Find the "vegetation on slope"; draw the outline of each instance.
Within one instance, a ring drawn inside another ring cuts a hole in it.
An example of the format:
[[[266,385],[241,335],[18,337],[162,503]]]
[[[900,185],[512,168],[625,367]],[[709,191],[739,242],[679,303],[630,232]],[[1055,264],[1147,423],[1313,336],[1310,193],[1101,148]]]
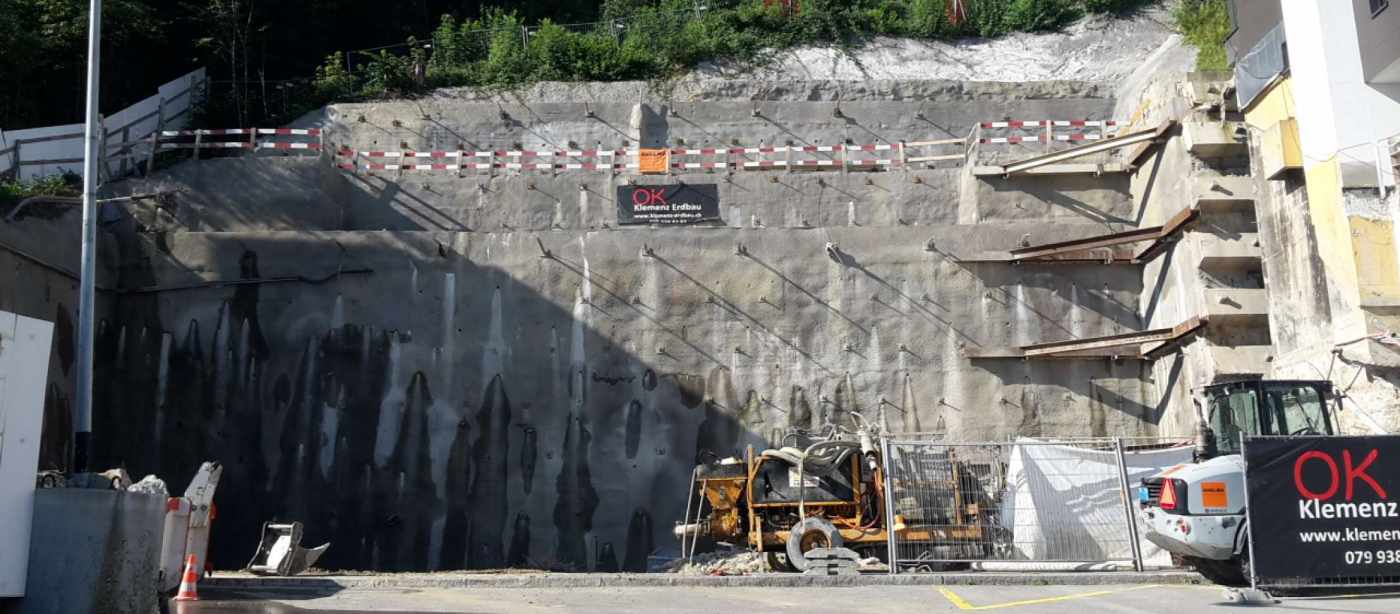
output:
[[[102,110],[112,112],[153,93],[157,85],[203,65],[211,75],[204,122],[223,127],[278,124],[329,101],[405,95],[444,85],[513,86],[540,80],[664,79],[708,60],[754,60],[767,50],[810,44],[852,45],[876,35],[931,39],[971,36],[995,37],[1012,32],[1054,30],[1087,13],[1128,11],[1155,0],[962,0],[966,15],[951,20],[947,0],[553,0],[544,3],[513,0],[419,0],[395,3],[378,0],[104,0]],[[83,117],[88,0],[0,0],[0,128],[11,129],[77,122]]]
[[[669,77],[707,60],[755,60],[764,52],[809,44],[852,44],[879,35],[926,39],[943,39],[964,36],[993,37],[1015,32],[1055,30],[1089,12],[1122,12],[1145,4],[1147,0],[964,0],[965,17],[953,20],[946,0],[806,0],[787,2],[770,0],[710,1],[704,11],[696,10],[694,0],[606,0],[601,9],[602,22],[565,26],[548,19],[530,27],[515,13],[492,9],[477,19],[459,20],[446,14],[428,40],[410,39],[407,54],[380,53],[356,59],[333,53],[317,71],[313,100],[319,102],[406,94],[442,86],[512,86],[544,80],[579,81],[647,80]]]
[[[1173,19],[1187,42],[1198,49],[1197,70],[1204,71],[1228,70],[1229,64],[1224,41],[1231,34],[1232,26],[1225,0],[1182,0],[1173,10]]]
[[[57,174],[30,181],[23,181],[0,178],[0,211],[7,212],[15,204],[27,198],[35,196],[81,196],[81,179],[75,174]]]

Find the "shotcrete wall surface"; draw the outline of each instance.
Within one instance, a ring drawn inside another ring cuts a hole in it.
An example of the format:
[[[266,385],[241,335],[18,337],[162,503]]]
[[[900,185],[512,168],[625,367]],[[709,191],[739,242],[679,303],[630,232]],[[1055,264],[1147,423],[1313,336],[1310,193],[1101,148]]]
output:
[[[1188,209],[1197,207],[1199,217],[1185,232],[1141,268],[1144,287],[1141,309],[1144,328],[1171,328],[1191,318],[1211,315],[1207,289],[1257,290],[1264,287],[1258,254],[1254,210],[1255,188],[1246,159],[1202,159],[1193,155],[1182,138],[1171,138],[1145,156],[1131,179],[1137,226],[1160,226]],[[1172,408],[1159,425],[1163,434],[1189,436],[1194,433],[1196,416],[1192,409],[1192,389],[1220,381],[1264,375],[1270,341],[1265,318],[1214,318],[1198,339],[1152,364],[1162,406]],[[1177,92],[1184,85],[1180,75],[1162,75],[1146,84],[1137,104],[1136,118],[1139,124],[1152,127],[1170,119],[1182,122],[1213,121],[1191,111],[1190,102]],[[1239,254],[1222,257],[1220,246],[1240,244]],[[1224,292],[1219,300],[1232,301],[1236,295]],[[1240,357],[1258,358],[1257,363]]]
[[[0,211],[0,240],[0,309],[54,323],[54,346],[50,354],[49,378],[45,386],[44,420],[40,454],[40,468],[70,469],[76,351],[78,292],[79,251],[76,247],[81,217],[79,208],[74,206],[43,204],[28,206],[13,216],[7,211]],[[116,264],[121,258],[115,242],[104,242],[99,245],[97,307],[100,318],[109,313],[113,302],[109,290],[116,285]]]
[[[106,235],[119,250],[122,291],[99,339],[98,459],[184,484],[202,459],[224,462],[213,556],[216,566],[242,565],[264,519],[305,520],[309,541],[330,540],[325,566],[399,570],[506,566],[643,570],[647,554],[669,545],[694,462],[768,447],[788,428],[818,430],[856,411],[894,431],[937,431],[964,442],[1028,436],[1155,435],[1164,412],[1150,365],[1140,361],[967,359],[963,352],[1141,330],[1142,271],[1134,267],[960,262],[1025,244],[1091,236],[1133,225],[1139,216],[1126,178],[1036,178],[1025,184],[972,180],[962,167],[868,173],[700,173],[666,177],[601,172],[453,177],[329,171],[327,160],[254,158],[190,162],[113,191],[177,190],[173,205],[134,204]],[[1102,117],[1114,104],[1097,87],[1080,84],[847,84],[746,84],[697,89],[673,116],[653,102],[612,102],[550,115],[536,90],[502,122],[494,104],[449,98],[332,107],[327,142],[361,148],[530,147],[609,140],[676,144],[758,139],[815,143],[965,134],[982,119]],[[716,183],[724,219],[712,226],[617,227],[615,189],[629,183]],[[752,117],[747,96],[766,93],[762,117],[783,117],[782,126]]]

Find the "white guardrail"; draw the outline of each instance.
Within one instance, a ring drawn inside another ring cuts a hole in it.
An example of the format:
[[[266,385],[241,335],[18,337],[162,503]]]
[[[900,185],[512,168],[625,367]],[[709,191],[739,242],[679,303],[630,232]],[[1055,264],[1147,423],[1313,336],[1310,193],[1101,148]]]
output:
[[[184,128],[189,124],[192,109],[203,97],[207,80],[205,69],[200,68],[160,86],[156,94],[102,119],[105,156],[99,172],[107,176],[120,176],[132,171],[149,156],[152,135],[159,131]],[[16,130],[0,130],[0,176],[13,176],[22,180],[31,180],[58,173],[82,173],[84,152],[84,124],[73,124]]]

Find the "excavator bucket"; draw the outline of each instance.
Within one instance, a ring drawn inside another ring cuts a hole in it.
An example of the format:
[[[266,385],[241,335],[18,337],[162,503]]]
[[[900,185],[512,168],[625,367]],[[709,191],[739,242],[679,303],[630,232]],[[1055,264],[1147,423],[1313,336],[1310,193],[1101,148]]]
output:
[[[262,537],[255,555],[247,568],[252,573],[262,575],[291,576],[302,572],[311,567],[329,547],[329,543],[309,549],[300,546],[303,532],[302,522],[274,523],[268,522],[263,525]]]

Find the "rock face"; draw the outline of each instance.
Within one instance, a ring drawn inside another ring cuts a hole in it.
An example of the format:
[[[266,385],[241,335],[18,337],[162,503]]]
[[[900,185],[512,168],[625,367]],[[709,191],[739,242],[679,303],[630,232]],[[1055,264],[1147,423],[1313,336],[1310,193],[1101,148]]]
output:
[[[1026,85],[942,82],[832,84],[737,82],[707,85],[704,96],[500,103],[443,93],[420,101],[337,105],[324,112],[326,149],[492,151],[664,145],[681,147],[873,145],[808,171],[674,169],[670,176],[637,175],[634,170],[343,171],[324,158],[257,156],[184,162],[147,179],[112,183],[112,193],[178,189],[172,207],[135,203],[104,227],[110,267],[99,332],[98,459],[181,485],[204,459],[223,461],[212,561],[219,567],[241,566],[261,521],[302,520],[310,543],[333,542],[322,567],[397,570],[505,566],[640,571],[682,514],[692,464],[767,446],[789,428],[818,429],[859,412],[896,430],[941,430],[968,442],[1030,435],[1154,435],[1160,415],[1150,369],[1137,361],[970,361],[965,351],[1138,330],[1142,274],[1132,267],[1085,264],[1019,266],[975,260],[981,254],[1135,227],[1135,204],[1123,175],[1046,177],[1023,182],[974,178],[962,160],[899,164],[899,143],[966,137],[981,120],[1106,118],[1115,102],[1101,85],[1069,82]],[[630,183],[716,185],[721,220],[701,227],[617,227],[615,194]],[[23,293],[50,286],[59,313],[69,313],[71,282],[55,277],[23,280]],[[71,398],[67,371],[55,364],[55,407]],[[53,423],[44,436],[61,451],[67,426]],[[1045,146],[1024,144],[1017,155],[985,146],[985,156],[1031,155]],[[861,157],[889,161],[866,172],[844,163]]]

